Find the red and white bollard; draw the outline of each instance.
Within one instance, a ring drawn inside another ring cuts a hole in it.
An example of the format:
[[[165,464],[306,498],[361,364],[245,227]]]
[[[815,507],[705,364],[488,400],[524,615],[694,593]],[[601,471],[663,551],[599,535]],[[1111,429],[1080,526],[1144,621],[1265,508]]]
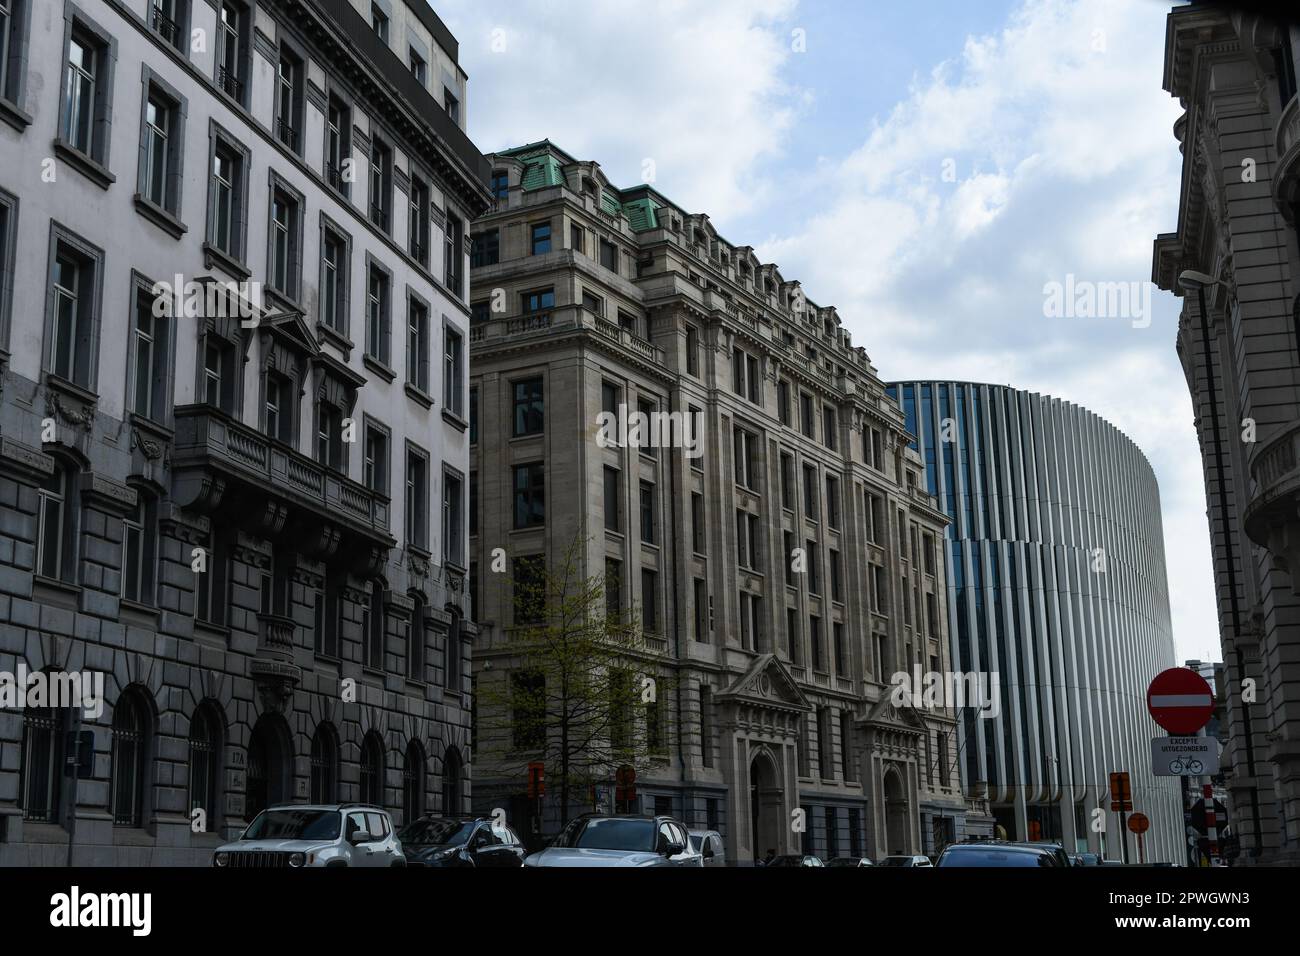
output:
[[[1215,809],[1211,784],[1204,784],[1203,789],[1207,838],[1207,855],[1211,866],[1216,865],[1218,854],[1217,829],[1217,815]]]

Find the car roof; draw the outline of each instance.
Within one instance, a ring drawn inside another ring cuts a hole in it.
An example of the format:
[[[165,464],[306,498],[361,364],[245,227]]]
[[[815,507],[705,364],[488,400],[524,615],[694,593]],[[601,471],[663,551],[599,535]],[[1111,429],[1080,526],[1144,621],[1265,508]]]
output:
[[[297,811],[320,811],[324,812],[358,810],[388,813],[384,808],[375,805],[362,803],[324,804],[307,804],[292,803],[288,804],[277,804],[265,807],[263,811],[280,811],[284,810]]]
[[[1061,848],[1058,844],[1054,844],[993,840],[985,840],[951,844],[945,848],[944,853],[956,850],[963,851],[973,849],[990,848],[1032,852],[1052,852]]]
[[[720,836],[720,831],[708,829],[700,830],[692,829],[687,831],[690,836]]]

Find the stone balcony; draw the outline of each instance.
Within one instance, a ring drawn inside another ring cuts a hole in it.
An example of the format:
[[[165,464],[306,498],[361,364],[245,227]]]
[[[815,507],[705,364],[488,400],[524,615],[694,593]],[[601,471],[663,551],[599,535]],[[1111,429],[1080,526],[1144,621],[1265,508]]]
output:
[[[187,405],[175,409],[176,433],[173,461],[173,496],[177,503],[266,536],[289,536],[296,548],[324,560],[345,559],[359,574],[375,573],[395,543],[389,532],[390,512],[389,499],[334,470],[207,405]]]
[[[660,364],[664,361],[664,351],[631,331],[581,306],[568,305],[537,313],[497,318],[473,324],[470,333],[471,347],[475,349],[488,348],[504,344],[513,344],[584,330],[594,332],[648,361]]]
[[[1294,214],[1294,205],[1300,201],[1300,95],[1292,97],[1282,110],[1275,132],[1276,154],[1278,158],[1273,179],[1273,195],[1284,217],[1290,220]]]
[[[1250,458],[1250,472],[1255,492],[1245,510],[1244,527],[1249,537],[1272,554],[1276,564],[1290,574],[1293,590],[1300,594],[1300,422],[1296,422],[1259,444]]]

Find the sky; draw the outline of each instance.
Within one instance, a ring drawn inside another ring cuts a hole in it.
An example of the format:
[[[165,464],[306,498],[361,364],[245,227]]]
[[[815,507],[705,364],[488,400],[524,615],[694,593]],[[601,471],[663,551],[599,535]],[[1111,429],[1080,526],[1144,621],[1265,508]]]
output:
[[[578,158],[596,160],[615,184],[633,187],[652,168],[654,186],[690,212],[704,212],[727,241],[750,246],[821,306],[833,306],[885,380],[944,378],[1008,384],[1075,402],[1111,421],[1144,451],[1159,479],[1172,620],[1178,659],[1219,660],[1204,489],[1190,398],[1174,346],[1180,301],[1150,285],[1153,238],[1176,228],[1181,157],[1171,128],[1182,110],[1161,88],[1167,3],[1154,0],[837,0],[438,0],[434,7],[460,42],[460,62],[469,75],[467,114],[471,138],[485,152],[548,138]],[[1069,283],[1136,283],[1129,311],[1108,316],[1050,313],[1045,290]]]

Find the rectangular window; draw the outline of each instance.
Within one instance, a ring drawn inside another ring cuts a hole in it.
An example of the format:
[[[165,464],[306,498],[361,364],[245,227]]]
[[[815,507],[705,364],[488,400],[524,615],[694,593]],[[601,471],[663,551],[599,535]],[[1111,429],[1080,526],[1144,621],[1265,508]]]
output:
[[[836,448],[837,437],[836,414],[835,409],[828,405],[823,405],[823,441],[826,446],[833,450]]]
[[[787,628],[787,651],[791,666],[802,667],[802,656],[800,652],[801,644],[798,629],[798,612],[796,608],[788,607],[786,624]]]
[[[321,324],[341,334],[347,335],[349,256],[349,243],[341,233],[328,226],[322,226],[321,276],[320,281],[320,318]]]
[[[803,469],[803,486],[804,498],[803,507],[805,518],[816,523],[820,516],[817,474],[815,466],[804,464]]]
[[[699,339],[698,332],[693,326],[687,326],[685,340],[687,373],[693,376],[699,376]]]
[[[179,217],[183,161],[182,154],[184,139],[184,104],[178,97],[166,91],[156,82],[146,81],[141,133],[140,160],[137,193],[150,203],[175,217]]]
[[[107,166],[112,108],[113,63],[116,55],[115,42],[78,14],[72,19],[67,39],[60,125],[60,142],[101,167]],[[101,172],[96,179],[103,179]]]
[[[422,392],[429,392],[429,311],[427,306],[412,295],[408,300],[407,359],[407,379],[410,384]]]
[[[512,565],[514,622],[516,626],[528,625],[540,623],[545,616],[546,602],[546,583],[544,555],[529,555],[514,558]]]
[[[158,538],[157,517],[153,502],[142,494],[134,512],[123,520],[124,535],[123,540],[122,599],[142,605],[154,605],[154,584]]]
[[[839,602],[843,600],[842,587],[842,576],[840,552],[831,548],[829,552],[829,568],[831,595],[833,601]]]
[[[539,377],[513,382],[513,407],[514,437],[542,434],[544,427],[544,387],[542,378]]]
[[[351,137],[352,123],[350,107],[338,97],[331,95],[328,102],[326,125],[325,164],[325,179],[331,187],[346,197],[350,195],[350,186],[352,179]]]
[[[738,509],[736,515],[737,541],[737,560],[740,567],[761,572],[761,542],[760,521],[758,516]]]
[[[377,36],[386,44],[389,42],[389,21],[388,17],[380,6],[376,3],[371,3],[371,22],[372,28]]]
[[[752,490],[758,490],[759,480],[757,461],[758,437],[740,428],[736,428],[734,435],[735,477],[736,483],[742,487]]]
[[[500,246],[499,229],[491,229],[471,234],[470,267],[475,268],[497,264],[499,260]]]
[[[384,364],[388,365],[391,348],[390,343],[390,275],[375,263],[369,265],[367,288],[367,301],[366,354]]]
[[[545,470],[543,461],[515,466],[513,470],[514,504],[514,527],[518,529],[543,526],[545,522]]]
[[[416,51],[414,47],[409,47],[409,67],[412,74],[420,85],[424,86],[427,81],[427,64],[423,57]]]
[[[602,411],[614,415],[618,415],[620,406],[622,401],[620,387],[607,381],[602,383]]]
[[[385,495],[389,495],[389,436],[388,431],[367,420],[365,427],[365,453],[363,463],[363,483],[367,488]]]
[[[617,247],[611,242],[601,239],[599,246],[599,257],[600,263],[604,268],[617,273],[618,271],[618,258]]]
[[[211,171],[208,206],[208,243],[213,248],[235,262],[242,263],[245,257],[245,247],[247,198],[248,150],[232,137],[214,126],[211,129]]]
[[[620,620],[622,613],[622,579],[621,562],[608,556],[605,560],[605,576],[604,585],[606,604],[606,618],[612,621]]]
[[[657,576],[656,571],[649,569],[641,569],[641,602],[642,628],[645,633],[658,634],[658,599]]]
[[[642,542],[646,544],[654,544],[656,540],[656,529],[654,499],[654,484],[642,481],[640,485],[639,513],[640,517],[640,533]]]
[[[491,177],[490,187],[494,198],[499,200],[508,198],[509,186],[509,173],[504,170],[493,170]]]
[[[694,612],[694,639],[699,642],[708,643],[708,606],[707,585],[704,579],[694,577],[693,582]]]
[[[445,564],[460,567],[465,567],[464,514],[464,503],[461,476],[445,469],[443,479],[443,517],[442,526],[443,548],[443,559]]]
[[[818,616],[810,615],[809,619],[811,654],[812,667],[814,671],[821,672],[825,670],[825,666],[822,643],[821,620]]]
[[[408,248],[413,259],[427,268],[429,264],[430,206],[430,187],[419,175],[412,174],[408,191]]]
[[[270,219],[269,284],[271,289],[293,302],[297,302],[300,296],[301,228],[301,197],[289,192],[283,185],[272,188]]]
[[[242,386],[240,375],[241,363],[237,362],[235,347],[229,341],[209,332],[204,337],[202,346],[204,359],[203,380],[204,399],[207,404],[229,415],[235,415],[239,391]]]
[[[702,494],[693,492],[691,498],[692,544],[693,552],[701,555],[706,554],[707,544],[704,508],[704,498]]]
[[[464,269],[464,226],[462,220],[448,209],[445,216],[444,241],[445,254],[444,261],[444,282],[448,289],[456,296],[463,299],[465,293],[463,277]]]
[[[827,524],[830,529],[840,529],[840,505],[839,480],[833,476],[827,475],[825,480],[826,486],[826,498]]]
[[[806,393],[800,393],[799,397],[801,425],[802,434],[810,438],[815,438],[815,427],[812,397]]]
[[[454,123],[459,123],[459,100],[453,92],[444,86],[444,108],[447,114]]]
[[[205,556],[207,571],[195,574],[195,620],[219,627],[224,625],[228,603],[227,596],[229,565],[229,551],[225,533],[215,528],[205,544]]]
[[[281,48],[276,79],[275,124],[275,136],[294,153],[301,153],[304,85],[304,70],[303,61],[289,50]]]
[[[620,502],[620,471],[606,465],[603,470],[603,488],[604,526],[607,531],[621,531],[622,525]]]
[[[391,215],[392,191],[392,150],[377,135],[372,133],[369,179],[369,219],[384,232],[389,232]]]
[[[713,754],[714,720],[712,694],[711,688],[707,685],[701,684],[699,690],[701,737],[701,753],[703,766],[707,768],[714,766]]]
[[[52,239],[46,329],[46,370],[67,381],[93,391],[97,385],[101,274],[103,259],[103,252],[55,226]]]
[[[470,473],[469,494],[469,525],[471,537],[479,535],[479,494],[478,473],[475,471]]]
[[[464,416],[464,351],[462,335],[449,325],[444,327],[444,394],[443,399],[446,410],[457,416]]]
[[[169,367],[170,349],[169,336],[170,324],[166,317],[155,318],[153,314],[154,297],[150,285],[138,279],[135,288],[135,320],[133,324],[128,393],[131,401],[131,410],[137,415],[156,422],[165,423],[169,413],[171,396]]]
[[[296,391],[293,381],[289,378],[276,372],[267,372],[265,379],[264,431],[268,436],[291,446],[295,443]]]
[[[844,638],[844,625],[837,621],[832,624],[833,634],[833,642],[834,664],[836,675],[847,676],[847,668]]]
[[[781,456],[781,468],[780,475],[782,508],[793,511],[794,507],[794,488],[795,484],[794,471],[795,467],[794,456],[783,452]]]
[[[778,409],[779,419],[782,425],[789,426],[791,422],[790,395],[790,386],[788,381],[783,379],[778,382],[777,390],[778,398]]]
[[[316,410],[317,426],[316,460],[320,463],[337,471],[346,472],[346,444],[343,440],[343,412],[335,405],[323,401],[318,403]]]
[[[817,543],[809,538],[805,543],[805,552],[806,570],[808,581],[808,589],[810,594],[817,595],[821,593],[819,578],[819,569],[820,559]]]
[[[477,387],[470,389],[469,400],[469,443],[472,447],[478,443],[479,393]]]
[[[530,229],[531,242],[530,246],[532,255],[540,255],[551,251],[551,226],[549,222],[531,224]]]
[[[785,583],[789,586],[797,586],[796,572],[794,568],[794,559],[795,539],[793,533],[789,531],[783,531],[785,575]]]
[[[428,551],[428,518],[427,513],[429,493],[428,480],[428,459],[424,452],[413,447],[407,448],[405,495],[405,536],[407,545]]]
[[[149,0],[148,22],[151,29],[159,35],[165,42],[185,55],[189,41],[186,27],[186,19],[188,0]],[[8,5],[8,0],[0,0],[0,9]]]

